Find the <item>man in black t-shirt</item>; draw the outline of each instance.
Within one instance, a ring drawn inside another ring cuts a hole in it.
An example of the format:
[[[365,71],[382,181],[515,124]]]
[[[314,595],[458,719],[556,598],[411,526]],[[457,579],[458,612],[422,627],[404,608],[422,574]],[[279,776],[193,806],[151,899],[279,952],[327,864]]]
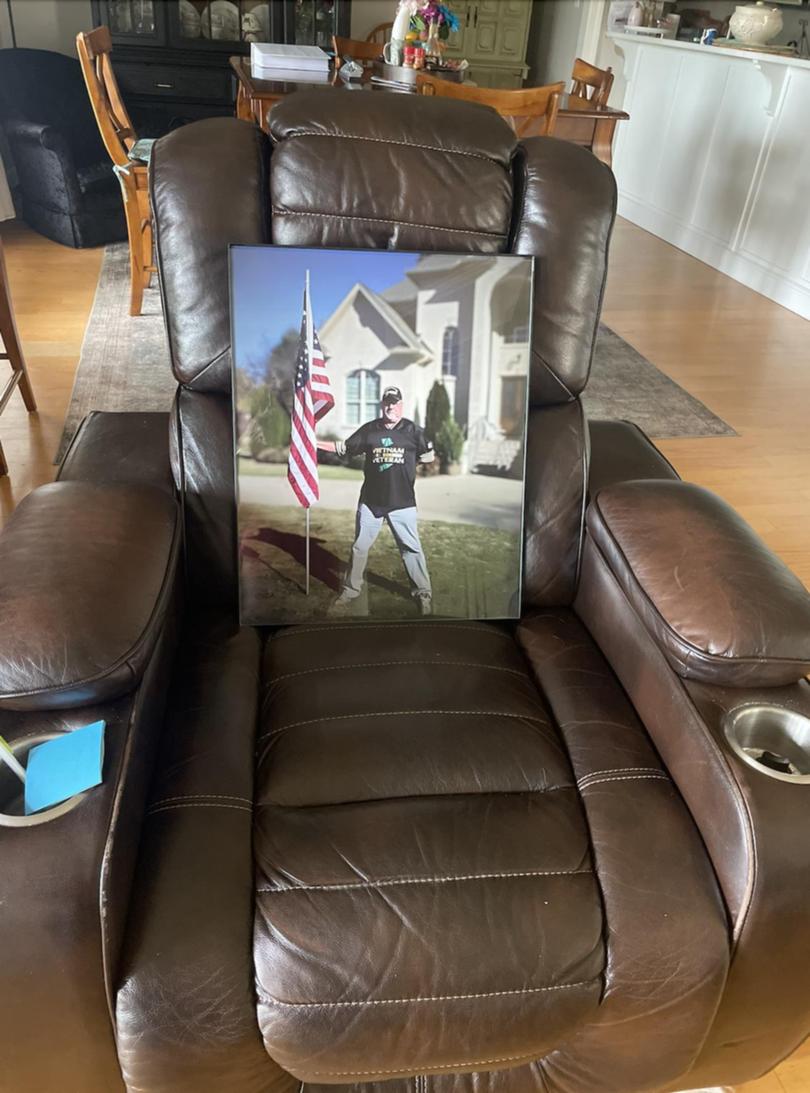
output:
[[[431,587],[424,554],[418,534],[414,486],[417,462],[428,463],[434,460],[433,445],[426,440],[422,429],[403,417],[403,396],[399,388],[391,386],[383,391],[380,417],[363,425],[344,442],[318,441],[318,449],[334,452],[339,455],[364,455],[364,477],[356,517],[356,530],[348,569],[337,604],[348,604],[362,593],[369,552],[384,523],[388,523],[398,547],[422,615],[431,614]]]

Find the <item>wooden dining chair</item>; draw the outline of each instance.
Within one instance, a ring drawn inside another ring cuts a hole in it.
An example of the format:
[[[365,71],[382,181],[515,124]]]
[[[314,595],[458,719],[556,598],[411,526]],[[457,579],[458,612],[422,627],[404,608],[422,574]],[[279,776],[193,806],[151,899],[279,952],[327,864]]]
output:
[[[614,76],[611,68],[601,69],[577,57],[573,65],[571,94],[581,98],[587,99],[595,106],[607,107],[610,92],[613,84]]]
[[[0,240],[0,335],[3,345],[3,350],[0,354],[0,360],[7,360],[11,367],[11,376],[0,392],[0,414],[5,408],[15,388],[19,387],[25,406],[29,413],[36,411],[37,407],[21,346],[10,296],[2,242]],[[0,478],[8,473],[8,466],[0,442]]]
[[[553,135],[559,107],[559,96],[564,90],[564,82],[518,90],[506,90],[474,87],[463,83],[457,83],[420,73],[417,77],[417,91],[422,94],[430,94],[484,104],[493,108],[506,119],[519,137]]]
[[[382,57],[382,45],[374,42],[337,36],[333,36],[332,44],[335,55],[335,69],[340,68],[344,56],[350,56],[356,61],[362,63],[370,63]]]
[[[148,168],[145,163],[131,160],[128,155],[137,138],[121,96],[111,63],[112,40],[108,26],[102,26],[88,33],[78,33],[76,41],[78,54],[92,107],[101,136],[121,185],[129,240],[131,289],[130,294],[130,315],[141,315],[143,291],[156,271],[152,257],[152,240],[151,217],[148,189]]]
[[[393,22],[386,22],[378,25],[372,29],[366,37],[366,41],[370,43],[374,42],[383,45],[390,39],[393,26]]]

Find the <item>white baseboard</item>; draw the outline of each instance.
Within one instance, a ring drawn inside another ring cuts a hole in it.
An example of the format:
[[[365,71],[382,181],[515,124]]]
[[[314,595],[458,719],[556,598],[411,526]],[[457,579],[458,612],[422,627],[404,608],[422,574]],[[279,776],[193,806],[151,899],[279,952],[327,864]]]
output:
[[[759,293],[805,318],[810,320],[810,287],[742,252],[733,250],[726,242],[674,217],[668,213],[627,194],[620,194],[617,211],[625,218]]]

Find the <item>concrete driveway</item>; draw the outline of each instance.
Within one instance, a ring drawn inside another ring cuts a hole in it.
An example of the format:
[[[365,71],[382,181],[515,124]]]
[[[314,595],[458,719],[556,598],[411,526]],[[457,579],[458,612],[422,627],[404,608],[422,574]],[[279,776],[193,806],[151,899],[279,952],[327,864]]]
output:
[[[415,491],[420,519],[474,524],[510,531],[519,530],[522,483],[509,479],[479,475],[439,475],[417,479]],[[285,477],[245,475],[240,479],[239,496],[241,502],[270,506],[295,504],[295,498]],[[322,479],[320,506],[331,509],[353,510],[358,503],[362,479]]]

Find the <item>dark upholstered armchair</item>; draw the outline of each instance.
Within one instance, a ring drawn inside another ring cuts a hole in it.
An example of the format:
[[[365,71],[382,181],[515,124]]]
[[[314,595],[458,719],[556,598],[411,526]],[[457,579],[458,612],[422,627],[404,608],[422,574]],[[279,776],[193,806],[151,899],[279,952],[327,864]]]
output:
[[[10,150],[22,199],[22,218],[40,234],[70,247],[90,247],[127,238],[120,187],[100,139],[77,60],[50,51],[30,49],[0,49],[0,119]]]
[[[85,421],[58,478],[23,501],[0,539],[0,732],[23,752],[31,738],[105,718],[109,737],[104,784],[49,824],[0,828],[0,1040],[3,1090],[165,1093],[629,1093],[746,1081],[789,1054],[810,1030],[810,845],[803,830],[808,787],[784,772],[786,751],[802,766],[786,727],[809,716],[810,596],[736,515],[710,493],[681,481],[638,431],[612,422],[589,433],[579,397],[588,379],[616,200],[613,174],[583,149],[551,139],[517,140],[503,121],[483,107],[407,96],[295,94],[274,109],[271,140],[245,122],[212,118],[162,138],[152,158],[152,196],[164,303],[178,392],[170,423],[159,415],[95,415]],[[536,254],[523,619],[515,626],[428,620],[386,625],[383,656],[378,625],[338,623],[260,631],[237,627],[227,244],[282,243]],[[745,711],[748,748],[782,770],[753,765],[726,737]]]

